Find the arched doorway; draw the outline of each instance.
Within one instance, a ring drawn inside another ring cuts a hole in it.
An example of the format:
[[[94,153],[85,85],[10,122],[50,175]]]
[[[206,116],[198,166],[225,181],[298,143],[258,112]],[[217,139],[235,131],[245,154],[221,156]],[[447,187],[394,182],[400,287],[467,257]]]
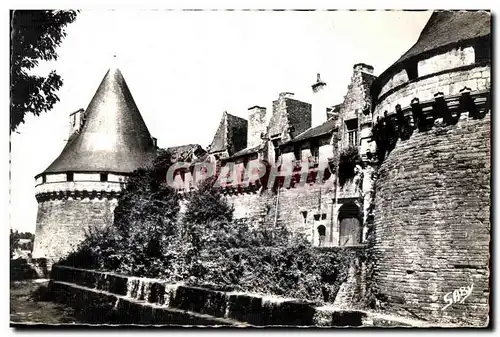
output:
[[[350,202],[343,205],[339,210],[338,222],[339,224],[339,245],[344,246],[360,244],[361,240],[362,229],[361,220],[362,219],[359,208],[356,204]]]
[[[326,227],[324,225],[320,225],[317,227],[318,235],[318,245],[319,247],[323,247],[325,244],[326,231]]]

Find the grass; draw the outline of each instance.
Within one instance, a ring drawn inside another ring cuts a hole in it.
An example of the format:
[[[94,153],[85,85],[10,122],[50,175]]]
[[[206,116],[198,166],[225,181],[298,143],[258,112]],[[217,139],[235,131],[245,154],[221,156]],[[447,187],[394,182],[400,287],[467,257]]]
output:
[[[47,292],[48,281],[40,282],[32,280],[26,281],[18,281],[10,283],[10,318],[11,324],[54,324],[75,323],[79,321],[76,319],[73,309],[63,305],[51,302],[46,294]]]

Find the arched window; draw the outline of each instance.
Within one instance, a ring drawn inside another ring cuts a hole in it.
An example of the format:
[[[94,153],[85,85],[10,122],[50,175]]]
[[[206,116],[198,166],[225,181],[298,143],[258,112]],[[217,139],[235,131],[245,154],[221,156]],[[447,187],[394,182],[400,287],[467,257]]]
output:
[[[361,224],[361,216],[360,211],[358,206],[351,202],[343,205],[339,210],[338,222],[339,224],[339,245],[344,246],[360,244],[361,242],[362,227]]]
[[[318,234],[319,240],[318,244],[320,248],[321,247],[324,246],[325,242],[326,232],[326,227],[323,225],[321,225],[317,227]]]

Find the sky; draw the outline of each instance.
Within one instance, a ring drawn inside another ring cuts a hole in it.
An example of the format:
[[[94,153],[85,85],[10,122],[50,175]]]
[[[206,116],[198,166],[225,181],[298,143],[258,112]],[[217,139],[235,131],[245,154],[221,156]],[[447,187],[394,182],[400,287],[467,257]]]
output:
[[[42,63],[34,72],[45,75],[55,69],[65,83],[58,93],[60,100],[52,110],[38,117],[28,116],[25,123],[11,137],[11,185],[10,206],[11,228],[35,233],[37,204],[34,194],[34,176],[44,170],[60,154],[69,134],[69,114],[88,105],[109,67],[119,66],[152,136],[157,138],[159,147],[196,143],[205,147],[210,144],[224,111],[245,118],[249,107],[259,105],[272,112],[272,103],[280,92],[293,92],[296,99],[312,103],[311,85],[315,82],[317,72],[327,84],[326,94],[331,105],[341,103],[347,90],[354,64],[362,62],[373,66],[375,75],[379,75],[415,43],[431,12],[369,11],[244,11],[89,10],[80,12],[75,22],[67,27],[67,36],[58,50],[59,58],[55,61]]]

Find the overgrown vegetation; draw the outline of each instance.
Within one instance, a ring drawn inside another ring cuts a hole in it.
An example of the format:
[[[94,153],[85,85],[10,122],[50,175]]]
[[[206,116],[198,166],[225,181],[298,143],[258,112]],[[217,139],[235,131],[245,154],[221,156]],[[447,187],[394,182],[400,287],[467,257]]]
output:
[[[106,228],[90,230],[78,250],[60,263],[91,269],[110,270],[134,276],[161,278],[171,282],[177,282],[220,289],[230,289],[299,298],[315,301],[333,301],[340,286],[346,279],[349,265],[353,260],[352,251],[341,249],[326,251],[318,251],[301,235],[293,235],[282,225],[255,226],[247,222],[233,220],[233,209],[214,186],[215,178],[204,181],[197,190],[188,195],[185,211],[180,214],[178,194],[164,183],[157,179],[158,173],[171,163],[167,153],[162,152],[154,167],[138,170],[131,175],[126,190],[115,211],[115,225]]]
[[[355,174],[355,169],[357,165],[362,165],[362,161],[357,147],[349,146],[341,151],[339,155],[338,173],[339,185],[344,186],[346,182],[354,178]]]

